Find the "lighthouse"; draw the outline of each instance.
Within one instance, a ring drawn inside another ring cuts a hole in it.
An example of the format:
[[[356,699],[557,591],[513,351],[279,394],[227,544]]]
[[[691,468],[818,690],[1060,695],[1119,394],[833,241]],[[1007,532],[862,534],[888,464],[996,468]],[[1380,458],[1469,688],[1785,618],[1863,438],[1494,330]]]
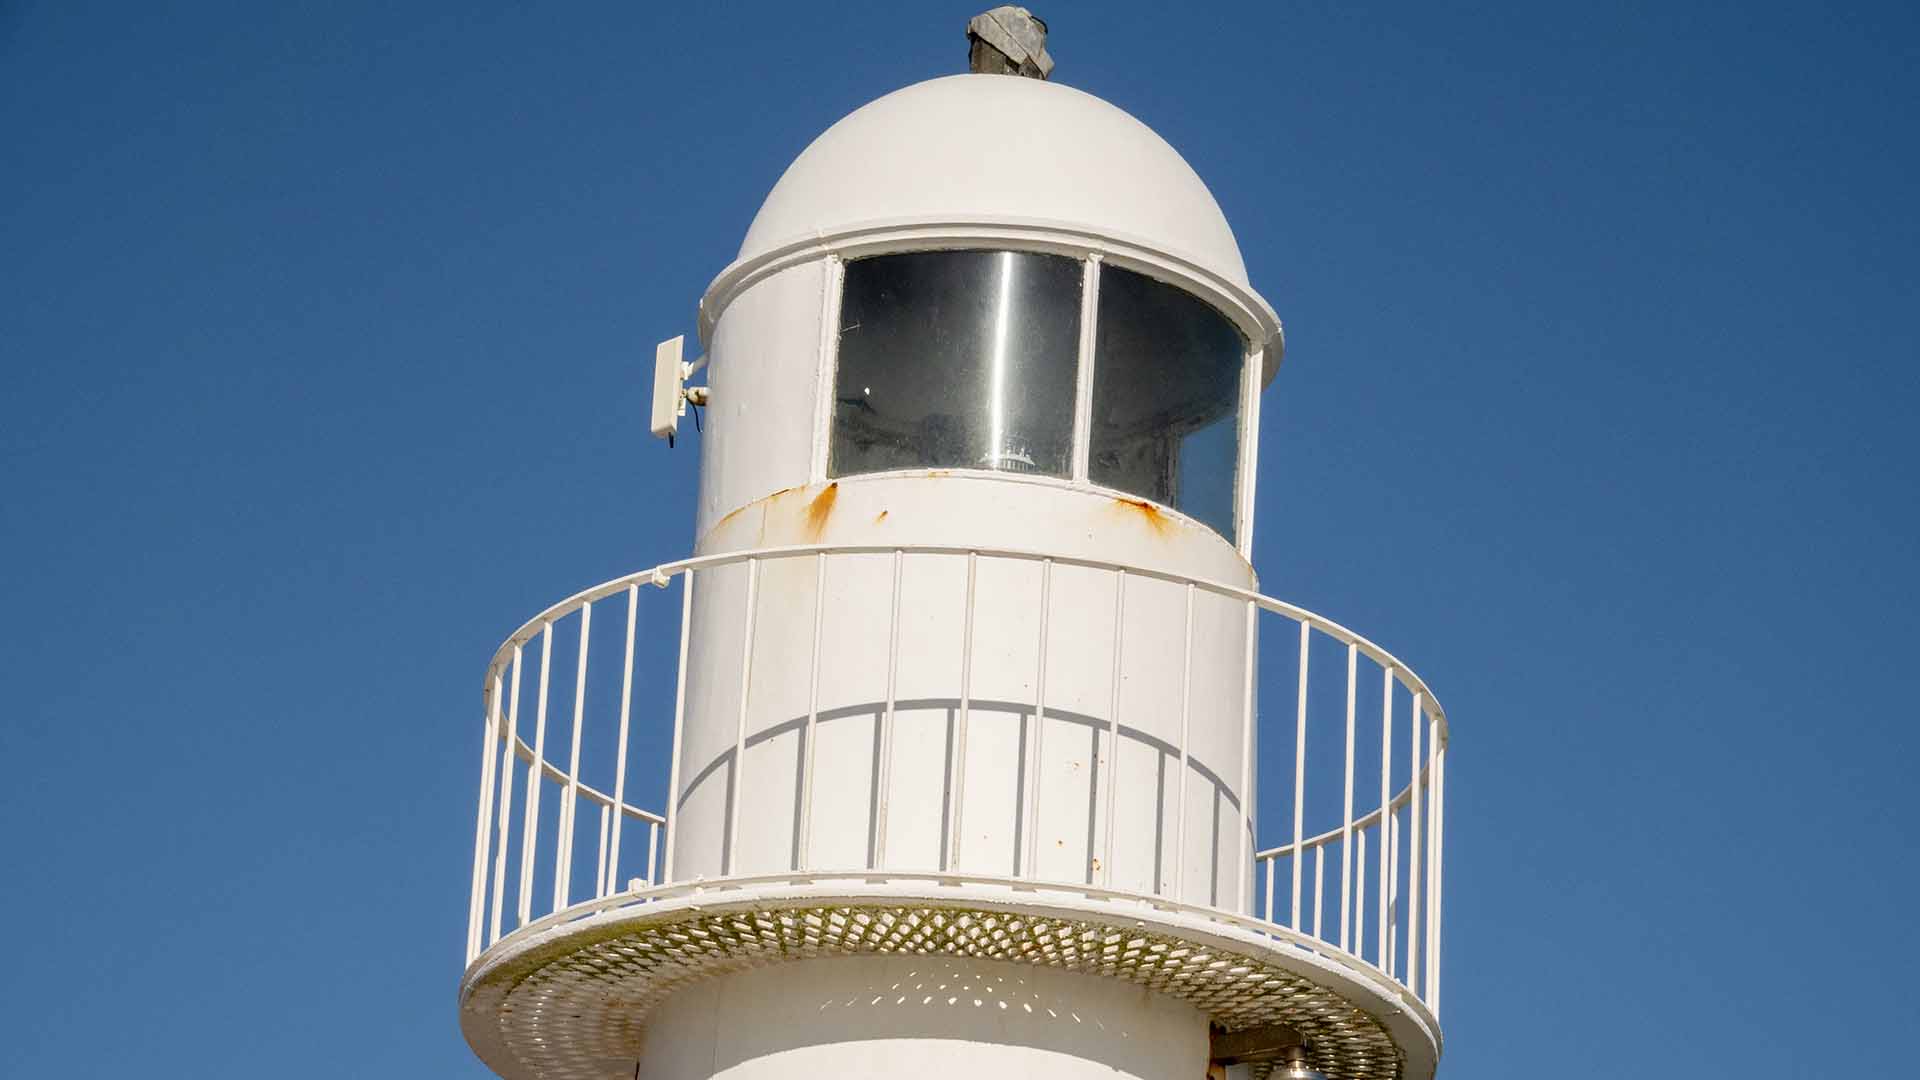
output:
[[[1110,103],[1052,81],[1044,22],[1006,6],[969,23],[970,70],[890,92],[829,127],[787,168],[698,304],[698,342],[667,341],[655,354],[653,431],[672,440],[692,409],[703,420],[692,553],[561,600],[510,635],[486,667],[461,1027],[478,1057],[506,1078],[1052,1078],[1266,1076],[1428,1080],[1438,1064],[1446,717],[1429,687],[1400,659],[1339,623],[1263,594],[1251,563],[1261,396],[1281,366],[1284,336],[1209,188],[1164,138]],[[635,674],[640,610],[678,605],[671,679]]]

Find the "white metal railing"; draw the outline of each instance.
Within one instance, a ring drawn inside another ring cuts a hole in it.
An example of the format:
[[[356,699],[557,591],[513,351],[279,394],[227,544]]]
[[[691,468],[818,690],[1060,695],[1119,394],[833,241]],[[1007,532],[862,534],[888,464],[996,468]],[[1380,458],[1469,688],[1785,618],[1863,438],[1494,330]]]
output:
[[[1115,592],[1114,664],[1107,747],[1119,746],[1123,612],[1130,581],[1157,581],[1182,588],[1186,594],[1185,665],[1191,671],[1194,596],[1202,592],[1244,605],[1247,627],[1240,723],[1242,756],[1239,819],[1254,855],[1240,864],[1233,907],[1211,908],[1235,921],[1287,928],[1286,938],[1309,937],[1391,977],[1438,1014],[1447,718],[1426,684],[1390,653],[1344,627],[1298,607],[1232,586],[1152,569],[1020,550],[930,546],[835,545],[760,549],[682,560],[619,578],[571,596],[528,621],[499,647],[483,683],[483,746],[466,955],[469,963],[503,935],[578,907],[601,907],[627,893],[668,895],[674,882],[675,825],[669,792],[680,791],[680,742],[686,709],[687,650],[696,582],[703,572],[745,564],[748,579],[745,642],[753,642],[756,586],[765,563],[813,559],[818,589],[834,557],[888,555],[893,559],[889,672],[877,768],[888,767],[894,700],[902,565],[908,558],[963,558],[967,567],[956,768],[964,768],[977,566],[991,560],[1038,563],[1042,572],[1039,671],[1044,672],[1050,587],[1055,567],[1079,567],[1113,575]],[[1261,612],[1298,624],[1298,657],[1293,701],[1290,840],[1271,848],[1253,847],[1256,633]],[[637,635],[642,586],[665,588],[682,581],[677,656],[658,658],[676,672],[670,743],[634,720],[633,684],[641,646],[655,637]],[[810,668],[815,685],[806,718],[794,873],[885,873],[885,802],[880,802],[872,866],[814,867],[809,858],[822,603],[816,604]],[[589,694],[595,605],[624,593],[626,601],[617,693]],[[555,628],[570,623],[576,642],[563,760],[548,745]],[[670,759],[664,789],[656,770],[647,789],[669,808],[657,814],[629,802],[629,756],[637,740]],[[1314,654],[1337,647],[1346,655],[1344,713],[1313,705],[1309,679]],[[1090,783],[1104,784],[1106,833],[1102,881],[1042,883],[1111,892],[1116,756],[1110,749]],[[1308,767],[1311,730],[1327,734],[1328,711],[1344,722],[1338,789]],[[1024,769],[1024,862],[1015,877],[1039,883],[1033,861],[1038,768]],[[1362,738],[1362,660],[1379,670],[1379,755],[1370,761],[1371,719]],[[590,894],[575,895],[581,806],[597,817]],[[953,841],[943,852],[942,874],[956,869],[964,784],[955,781],[946,796]],[[531,741],[525,736],[522,691],[527,649],[539,640]],[[614,754],[591,754],[582,746],[589,715],[614,730]],[[727,874],[734,873],[742,782],[729,784]],[[1187,779],[1190,685],[1184,685],[1178,754],[1182,789]],[[743,659],[741,713],[732,761],[744,762],[748,647]],[[629,825],[648,830],[644,858],[622,852]],[[551,869],[551,904],[543,903],[535,869]],[[1047,713],[1044,676],[1035,690],[1035,716]],[[1041,724],[1034,724],[1034,743],[1020,749],[1038,761]],[[1185,844],[1184,789],[1174,843]],[[1177,874],[1168,900],[1184,903]],[[550,786],[559,801],[543,808],[542,792]],[[589,784],[584,773],[596,770],[609,780]],[[1309,818],[1337,824],[1310,832]],[[1324,916],[1337,903],[1333,926]]]

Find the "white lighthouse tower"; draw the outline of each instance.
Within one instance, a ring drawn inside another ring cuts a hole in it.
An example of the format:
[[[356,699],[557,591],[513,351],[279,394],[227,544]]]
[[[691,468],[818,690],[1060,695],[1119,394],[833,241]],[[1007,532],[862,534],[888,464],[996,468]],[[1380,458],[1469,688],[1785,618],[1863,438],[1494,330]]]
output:
[[[655,430],[671,436],[688,403],[705,409],[694,555],[591,588],[539,614],[504,642],[484,676],[483,747],[461,1023],[474,1052],[506,1078],[1192,1078],[1228,1075],[1427,1080],[1438,1063],[1446,717],[1426,685],[1397,658],[1337,623],[1261,594],[1250,563],[1260,394],[1280,364],[1283,336],[1207,186],[1161,137],[1111,104],[1046,80],[1045,26],[1019,8],[999,8],[970,23],[973,71],[891,92],[831,126],[787,169],[699,306],[702,361],[670,342],[659,352]],[[652,679],[641,614],[666,597],[678,592],[678,650]]]

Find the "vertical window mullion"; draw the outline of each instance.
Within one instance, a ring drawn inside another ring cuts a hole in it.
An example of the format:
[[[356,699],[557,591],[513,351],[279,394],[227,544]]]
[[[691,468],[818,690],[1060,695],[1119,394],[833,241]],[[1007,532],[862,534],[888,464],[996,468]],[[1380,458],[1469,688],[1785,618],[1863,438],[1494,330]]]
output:
[[[1236,545],[1242,556],[1250,562],[1252,557],[1255,487],[1258,456],[1260,401],[1265,349],[1255,348],[1249,351],[1243,373],[1239,428],[1239,454],[1235,483],[1235,519]]]
[[[1101,258],[1097,253],[1088,255],[1083,261],[1076,390],[1072,436],[1072,453],[1070,477],[1075,484],[1087,484],[1089,480],[1094,367]]]
[[[838,324],[844,284],[844,262],[837,254],[825,259],[816,392],[816,411],[809,476],[812,484],[827,480],[835,395],[836,363],[840,337]]]

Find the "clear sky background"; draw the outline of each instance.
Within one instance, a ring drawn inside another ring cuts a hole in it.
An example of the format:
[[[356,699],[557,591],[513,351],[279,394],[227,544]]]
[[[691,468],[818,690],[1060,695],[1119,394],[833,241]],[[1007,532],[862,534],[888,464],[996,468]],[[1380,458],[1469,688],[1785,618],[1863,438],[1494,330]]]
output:
[[[520,621],[579,587],[688,553],[697,456],[653,443],[644,430],[652,343],[681,331],[783,166],[830,122],[886,90],[964,68],[966,4],[708,5],[0,2],[0,806],[0,1075],[23,1077],[483,1076],[456,1030],[483,664]],[[1451,712],[1445,1078],[1893,1076],[1911,1071],[1920,582],[1920,256],[1920,21],[1912,4],[1470,3],[1088,4],[1049,3],[1058,80],[1108,98],[1165,134],[1212,186],[1288,333],[1289,358],[1265,401],[1257,560],[1265,590],[1355,626],[1417,666]]]

